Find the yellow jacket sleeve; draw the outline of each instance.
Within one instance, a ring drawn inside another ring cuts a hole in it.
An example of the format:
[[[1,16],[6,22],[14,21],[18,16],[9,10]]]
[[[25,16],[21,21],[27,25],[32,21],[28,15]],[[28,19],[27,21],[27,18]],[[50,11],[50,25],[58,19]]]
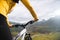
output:
[[[34,10],[29,1],[30,0],[21,0],[21,1],[30,12],[34,19],[35,20],[39,19],[38,18],[35,11]]]

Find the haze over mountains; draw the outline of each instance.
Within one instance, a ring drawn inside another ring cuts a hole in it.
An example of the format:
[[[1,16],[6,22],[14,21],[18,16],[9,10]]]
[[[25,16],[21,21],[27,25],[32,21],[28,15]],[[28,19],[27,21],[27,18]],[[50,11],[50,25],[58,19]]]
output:
[[[56,16],[54,17],[53,17],[46,21],[47,20],[43,20],[38,22],[33,25],[32,24],[29,28],[28,26],[28,30],[35,32],[43,32],[41,33],[48,32],[60,32],[60,16]],[[23,29],[23,28],[20,27],[16,29],[20,30],[19,31]],[[16,22],[15,24],[17,24]],[[13,22],[12,21],[12,23],[13,23]]]
[[[47,32],[60,32],[60,16],[57,16],[53,17],[48,20],[43,20],[39,22],[38,21],[35,25],[31,26],[34,27],[30,30],[32,30],[34,29],[35,33],[36,31],[40,32],[44,32],[42,33]]]
[[[60,27],[60,16],[54,16],[56,17],[50,18],[50,19],[46,21],[47,20],[43,20],[35,24],[38,26],[49,26],[56,27]]]

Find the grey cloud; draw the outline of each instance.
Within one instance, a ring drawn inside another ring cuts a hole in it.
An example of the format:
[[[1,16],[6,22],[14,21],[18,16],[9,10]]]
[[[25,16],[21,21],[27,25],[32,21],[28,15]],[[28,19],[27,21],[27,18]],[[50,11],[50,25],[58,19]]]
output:
[[[53,13],[56,9],[57,11],[60,7],[60,0],[31,0],[33,1],[30,0],[32,5],[33,5],[34,8],[37,12],[37,14],[40,19],[44,19],[45,18],[50,17],[50,14],[55,14]],[[30,20],[31,15],[30,17],[29,14],[28,15],[27,17],[29,16],[29,19],[27,18],[25,18],[25,16],[21,16],[20,20],[19,17],[18,18],[17,21],[21,20],[21,22],[24,18],[25,20],[23,21],[27,20]],[[23,12],[22,12],[21,8],[19,12],[18,10],[20,9],[17,10],[18,12],[19,13],[23,13],[25,12],[25,13],[29,13],[24,10],[26,9],[23,8],[23,10],[24,12]],[[16,12],[15,16],[17,14],[18,15],[19,16],[22,14],[18,14],[17,13],[17,12]],[[15,19],[14,17],[13,21]],[[15,11],[14,10],[14,12],[15,12]],[[24,14],[24,15],[25,15],[26,14]],[[11,20],[12,20],[12,19],[11,18]]]

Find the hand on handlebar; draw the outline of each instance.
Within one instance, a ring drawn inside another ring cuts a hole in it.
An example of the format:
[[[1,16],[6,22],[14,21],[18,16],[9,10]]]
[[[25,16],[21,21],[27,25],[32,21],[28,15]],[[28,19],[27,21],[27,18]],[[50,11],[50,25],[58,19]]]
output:
[[[25,26],[22,24],[16,24],[12,26],[16,27],[21,26],[21,27]]]
[[[29,23],[32,24],[37,21],[34,20],[29,21],[28,23],[24,24],[17,24],[13,25],[13,27],[17,27],[20,26],[24,28],[25,28],[25,25],[26,27]]]
[[[18,26],[25,28],[25,25],[26,27],[29,23],[32,24],[36,21],[32,20],[27,23],[25,24],[16,24],[11,26],[16,27],[20,27]]]
[[[32,20],[28,22],[28,23],[32,24],[36,21]]]
[[[32,24],[37,21],[38,21],[38,19],[36,20],[32,20],[28,22],[28,23]]]

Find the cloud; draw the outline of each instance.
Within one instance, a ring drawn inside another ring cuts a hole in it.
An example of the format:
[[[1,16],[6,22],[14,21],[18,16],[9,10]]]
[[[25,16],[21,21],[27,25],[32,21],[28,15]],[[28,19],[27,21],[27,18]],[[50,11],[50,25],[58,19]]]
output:
[[[33,0],[32,1],[30,0],[31,3],[41,21],[42,19],[49,19],[52,16],[52,13],[54,15],[54,12],[60,8],[60,0]],[[23,20],[25,21],[25,20],[32,20],[33,19],[29,11],[26,8],[21,2],[15,7],[15,9],[13,10],[13,12],[11,12],[11,14],[9,15],[9,20],[12,20],[12,18],[14,18],[13,20],[15,20],[15,17],[17,17],[17,20],[16,21],[18,21],[19,19],[21,22]],[[20,20],[21,19],[21,20]]]

